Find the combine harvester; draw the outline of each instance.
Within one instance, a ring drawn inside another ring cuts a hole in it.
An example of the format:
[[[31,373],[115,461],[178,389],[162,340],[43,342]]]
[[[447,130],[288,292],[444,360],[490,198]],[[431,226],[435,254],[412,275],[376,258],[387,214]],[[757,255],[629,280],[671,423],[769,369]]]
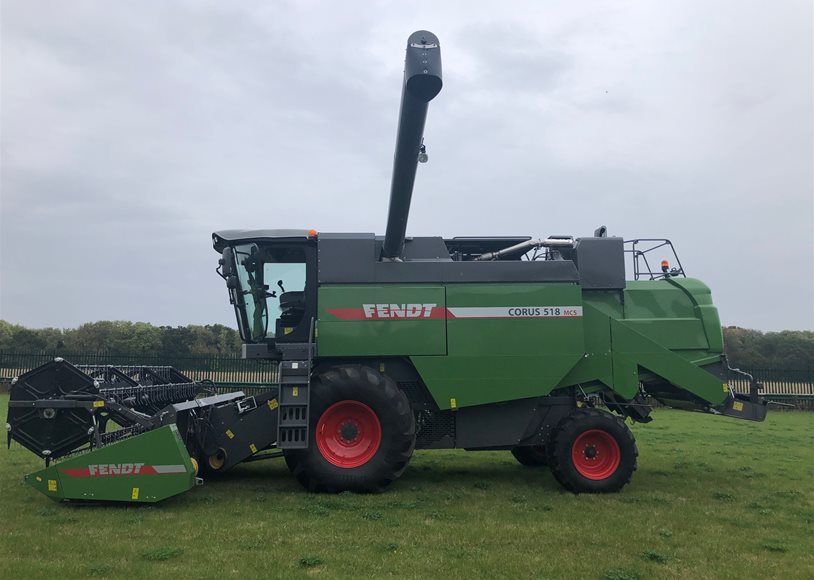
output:
[[[46,460],[46,468],[26,478],[32,486],[51,498],[154,502],[189,489],[203,478],[245,461],[283,456],[292,473],[309,491],[382,491],[405,470],[415,449],[510,450],[523,465],[547,465],[564,488],[577,492],[615,492],[629,482],[637,464],[637,447],[624,419],[651,421],[648,396],[674,407],[761,422],[767,413],[755,382],[748,397],[729,388],[720,322],[707,285],[686,276],[668,240],[632,240],[608,236],[603,226],[587,237],[404,237],[417,165],[428,160],[423,137],[428,104],[442,88],[440,49],[435,35],[419,30],[408,41],[386,235],[295,230],[221,231],[212,236],[244,345],[243,358],[278,361],[278,383],[259,396],[205,394],[205,387],[170,369],[81,368],[58,359],[19,377],[12,387],[8,422],[9,436]],[[667,251],[677,267],[663,261],[655,270],[648,259]],[[626,252],[633,267],[633,280],[625,280]],[[110,420],[122,428],[106,430]]]

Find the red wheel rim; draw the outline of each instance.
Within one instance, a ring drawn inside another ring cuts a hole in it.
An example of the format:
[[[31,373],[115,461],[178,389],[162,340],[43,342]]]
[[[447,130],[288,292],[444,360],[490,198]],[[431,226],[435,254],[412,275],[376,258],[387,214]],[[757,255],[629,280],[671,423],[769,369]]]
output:
[[[579,474],[590,480],[602,480],[611,476],[619,467],[621,455],[619,446],[614,437],[607,432],[599,429],[593,429],[584,432],[577,437],[572,446],[572,461]]]
[[[376,454],[381,442],[381,427],[378,417],[370,407],[358,401],[346,400],[335,403],[323,412],[316,426],[316,443],[321,454],[329,463],[342,468],[354,468],[365,464]]]

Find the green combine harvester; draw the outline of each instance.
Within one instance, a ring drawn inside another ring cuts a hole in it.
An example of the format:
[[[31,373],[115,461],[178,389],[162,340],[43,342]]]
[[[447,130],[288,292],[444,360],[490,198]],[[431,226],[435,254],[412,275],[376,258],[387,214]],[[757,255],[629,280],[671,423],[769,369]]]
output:
[[[25,478],[32,486],[53,499],[153,502],[186,491],[208,477],[242,462],[281,457],[306,489],[319,492],[382,491],[405,471],[415,449],[508,450],[525,466],[548,466],[559,483],[572,492],[615,492],[629,482],[637,465],[637,447],[625,420],[650,422],[651,398],[673,407],[762,422],[767,410],[754,381],[749,395],[736,394],[728,384],[720,320],[707,285],[686,276],[669,240],[625,240],[608,235],[604,226],[586,237],[404,237],[417,166],[428,159],[423,137],[428,105],[442,88],[439,41],[432,33],[418,30],[408,40],[386,235],[289,229],[215,232],[213,242],[244,344],[243,358],[278,361],[278,381],[261,395],[219,394],[169,368],[77,367],[59,359],[20,376],[12,386],[8,422],[9,436],[46,460],[46,468]],[[625,280],[626,262],[633,268],[633,280]]]

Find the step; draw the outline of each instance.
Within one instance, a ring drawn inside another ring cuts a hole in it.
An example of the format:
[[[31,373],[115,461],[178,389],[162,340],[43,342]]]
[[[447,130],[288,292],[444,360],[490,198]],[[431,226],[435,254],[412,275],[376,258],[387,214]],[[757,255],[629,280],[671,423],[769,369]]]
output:
[[[279,389],[278,432],[277,447],[281,449],[302,449],[308,447],[308,428],[310,391],[309,387],[310,377],[310,365],[308,361],[298,360],[285,360],[280,363],[279,374]]]

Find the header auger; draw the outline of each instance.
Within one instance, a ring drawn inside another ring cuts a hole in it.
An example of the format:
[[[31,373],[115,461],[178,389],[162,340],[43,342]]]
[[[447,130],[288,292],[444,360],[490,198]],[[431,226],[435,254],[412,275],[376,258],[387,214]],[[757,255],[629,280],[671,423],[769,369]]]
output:
[[[66,364],[22,376],[11,397],[10,436],[44,457],[60,459],[28,480],[52,498],[154,501],[193,486],[199,473],[222,471],[240,462],[283,455],[294,476],[310,491],[381,491],[407,468],[414,449],[510,450],[522,465],[548,465],[562,486],[575,492],[613,492],[628,484],[636,468],[637,447],[624,419],[651,421],[650,396],[672,407],[761,421],[767,410],[755,388],[750,396],[735,394],[728,384],[720,322],[708,287],[685,273],[666,240],[622,240],[601,227],[588,237],[406,237],[407,221],[418,163],[427,160],[424,132],[429,103],[442,89],[440,43],[433,34],[420,30],[408,38],[386,235],[289,229],[218,231],[212,239],[243,341],[243,357],[277,361],[279,380],[262,395],[248,398],[242,393],[204,397],[199,383],[165,391],[144,385],[119,384],[126,371],[81,370]],[[100,434],[108,418],[130,430],[122,436]],[[633,280],[625,280],[626,252],[633,265]],[[33,390],[18,384],[34,384],[39,372],[45,387]],[[61,379],[82,373],[75,385]]]

